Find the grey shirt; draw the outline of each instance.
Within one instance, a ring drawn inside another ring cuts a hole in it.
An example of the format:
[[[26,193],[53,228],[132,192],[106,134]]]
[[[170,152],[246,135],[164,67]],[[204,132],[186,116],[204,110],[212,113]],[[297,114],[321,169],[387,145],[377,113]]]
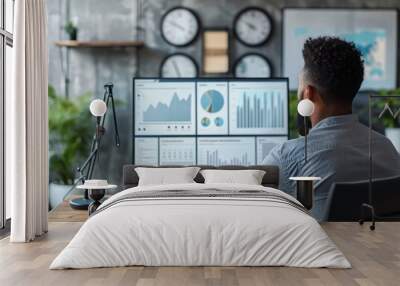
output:
[[[326,211],[325,207],[331,185],[335,182],[349,182],[369,179],[369,128],[359,123],[356,115],[343,115],[323,119],[310,130],[308,138],[308,157],[306,165],[304,161],[304,137],[290,140],[274,148],[264,160],[263,164],[280,166],[280,190],[295,196],[296,192],[296,183],[288,179],[292,176],[318,176],[323,179],[315,183],[315,190],[314,203],[311,213],[317,220],[323,220]],[[373,178],[382,178],[400,175],[400,156],[388,138],[376,132],[372,132]]]

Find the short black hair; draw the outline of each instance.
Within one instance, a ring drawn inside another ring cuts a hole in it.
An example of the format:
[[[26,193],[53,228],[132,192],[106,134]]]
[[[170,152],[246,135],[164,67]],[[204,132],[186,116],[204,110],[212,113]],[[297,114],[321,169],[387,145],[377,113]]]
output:
[[[351,103],[359,90],[364,76],[364,63],[361,52],[358,50],[353,42],[348,42],[340,38],[324,36],[325,37],[308,38],[304,45],[303,52],[305,77],[318,91],[321,95],[322,99],[325,103]]]

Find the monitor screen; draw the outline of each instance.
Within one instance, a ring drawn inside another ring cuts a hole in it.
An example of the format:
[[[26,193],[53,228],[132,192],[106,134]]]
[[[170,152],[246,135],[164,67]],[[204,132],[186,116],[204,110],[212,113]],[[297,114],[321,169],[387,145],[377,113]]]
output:
[[[200,135],[228,135],[228,83],[225,81],[199,81],[197,84],[197,127],[198,125],[197,132]]]
[[[271,134],[283,135],[288,133],[288,94],[286,82],[246,81],[233,81],[229,83],[229,110],[230,124],[229,133],[235,135],[254,134],[258,135]]]
[[[158,138],[156,137],[136,137],[134,140],[134,162],[135,164],[146,165],[156,166],[159,164],[158,155]]]
[[[288,139],[288,79],[205,79],[134,79],[134,163],[146,165],[189,165],[202,164],[219,166],[224,165],[248,165],[261,164],[272,148]]]
[[[149,80],[137,80],[135,84],[134,94],[135,100],[134,104],[135,108],[135,131],[136,135],[195,135],[195,83],[188,81],[171,81]]]
[[[160,154],[159,159],[159,165],[196,165],[196,148],[195,137],[165,137],[160,139],[159,144],[159,150]]]
[[[197,139],[198,145],[198,157],[197,161],[199,165],[211,165],[215,166],[232,165],[241,165],[246,166],[251,165],[255,165],[256,156],[255,155],[255,137],[200,137]]]
[[[263,161],[274,147],[288,140],[287,136],[264,136],[262,137],[257,137],[256,143],[257,159],[257,164],[261,164],[264,162]]]

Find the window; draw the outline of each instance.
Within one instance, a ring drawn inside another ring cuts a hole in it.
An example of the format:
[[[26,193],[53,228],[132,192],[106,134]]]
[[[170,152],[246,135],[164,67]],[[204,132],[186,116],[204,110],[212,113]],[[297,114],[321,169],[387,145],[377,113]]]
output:
[[[13,31],[14,11],[14,0],[4,0],[5,2],[5,30],[11,33],[12,35]]]
[[[4,146],[5,138],[4,134],[5,130],[5,102],[10,95],[11,97],[11,77],[13,64],[12,60],[14,11],[14,0],[0,0],[0,228],[4,228],[6,221],[11,217],[10,204],[10,194],[5,189],[5,167],[4,157],[5,153]]]

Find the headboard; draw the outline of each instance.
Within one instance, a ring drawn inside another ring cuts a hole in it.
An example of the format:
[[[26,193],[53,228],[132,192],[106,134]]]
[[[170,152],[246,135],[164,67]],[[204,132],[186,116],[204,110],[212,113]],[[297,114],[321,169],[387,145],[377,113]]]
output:
[[[263,176],[262,185],[268,187],[278,188],[279,182],[279,169],[277,166],[269,165],[242,166],[223,166],[219,167],[203,165],[198,165],[202,169],[208,169],[231,170],[245,170],[252,169],[263,170],[267,173]],[[137,186],[138,184],[139,178],[135,170],[136,167],[153,167],[155,166],[133,165],[123,165],[123,185],[124,189]],[[198,173],[194,180],[198,183],[204,183],[204,179],[202,175]],[[181,166],[160,166],[161,168],[176,167],[183,167]]]

